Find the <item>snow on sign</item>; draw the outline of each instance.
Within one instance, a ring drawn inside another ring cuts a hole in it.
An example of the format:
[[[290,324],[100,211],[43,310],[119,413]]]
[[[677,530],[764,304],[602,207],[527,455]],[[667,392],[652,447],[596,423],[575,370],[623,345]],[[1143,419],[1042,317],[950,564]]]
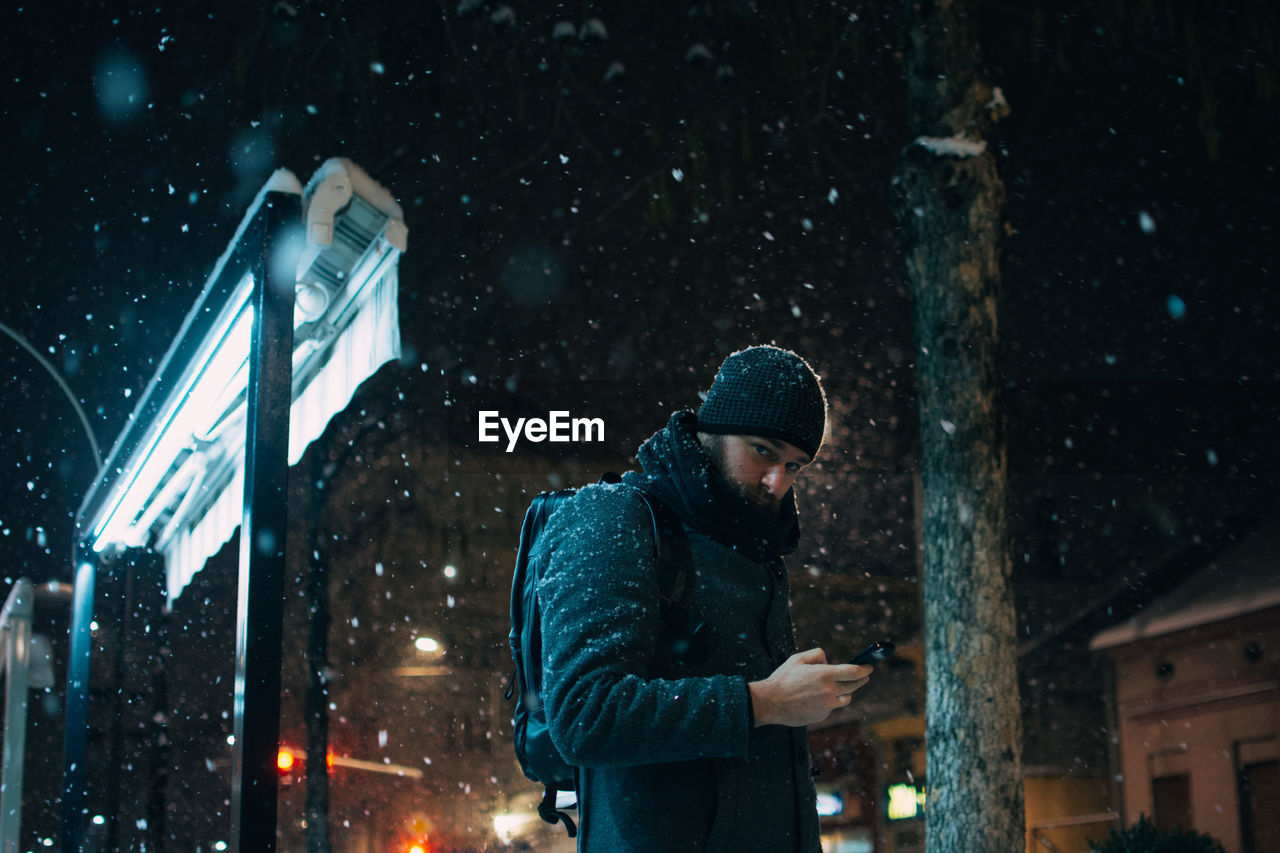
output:
[[[400,356],[397,268],[408,237],[402,211],[392,196],[352,162],[337,157],[324,163],[304,188],[289,170],[279,169],[262,188],[216,266],[80,508],[80,529],[87,543],[98,554],[148,545],[165,555],[169,601],[174,600],[209,557],[231,538],[243,515],[247,387],[253,308],[250,302],[258,247],[245,244],[268,194],[298,196],[303,226],[284,263],[296,264],[292,377],[288,462],[294,465],[334,414],[346,407],[358,386],[384,363]]]

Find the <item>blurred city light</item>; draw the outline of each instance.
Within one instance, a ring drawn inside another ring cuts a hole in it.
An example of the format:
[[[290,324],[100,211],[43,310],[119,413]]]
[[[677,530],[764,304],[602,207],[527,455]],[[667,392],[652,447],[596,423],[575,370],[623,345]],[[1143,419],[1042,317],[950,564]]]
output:
[[[513,813],[499,813],[494,816],[493,823],[496,835],[505,844],[510,844],[517,837],[524,834],[530,827],[539,823],[540,818],[536,812],[515,812]]]
[[[925,803],[925,790],[914,785],[902,784],[896,784],[888,787],[888,796],[887,817],[891,820],[898,820],[914,818],[923,811]]]
[[[819,790],[817,793],[817,810],[820,817],[830,817],[842,814],[844,810],[843,797],[837,792]]]

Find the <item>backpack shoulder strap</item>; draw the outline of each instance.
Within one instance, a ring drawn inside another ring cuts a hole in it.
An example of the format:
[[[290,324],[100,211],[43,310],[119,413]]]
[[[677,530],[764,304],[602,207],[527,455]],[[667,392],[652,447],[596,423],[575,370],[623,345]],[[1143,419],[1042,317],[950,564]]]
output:
[[[696,642],[705,632],[706,626],[690,606],[690,594],[692,583],[693,561],[688,535],[681,520],[667,505],[654,495],[642,489],[636,489],[651,514],[662,616],[665,622]]]

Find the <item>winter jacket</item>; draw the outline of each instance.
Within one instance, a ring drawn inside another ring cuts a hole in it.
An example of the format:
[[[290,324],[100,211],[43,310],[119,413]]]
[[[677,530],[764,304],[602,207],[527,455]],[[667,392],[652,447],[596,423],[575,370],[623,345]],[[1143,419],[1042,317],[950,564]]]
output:
[[[814,788],[805,728],[752,725],[747,682],[765,678],[795,650],[783,554],[794,548],[799,533],[793,500],[788,496],[782,518],[775,519],[743,501],[709,464],[695,437],[693,413],[680,412],[640,449],[643,472],[629,472],[621,484],[586,486],[552,516],[538,546],[548,550],[549,564],[539,588],[544,669],[543,701],[548,710],[552,739],[568,761],[579,767],[579,850],[588,853],[704,851],[810,852],[820,850]],[[652,524],[636,488],[651,490],[679,515],[688,532],[693,559],[692,606],[709,627],[705,636],[683,656],[668,655],[670,630],[660,617]]]

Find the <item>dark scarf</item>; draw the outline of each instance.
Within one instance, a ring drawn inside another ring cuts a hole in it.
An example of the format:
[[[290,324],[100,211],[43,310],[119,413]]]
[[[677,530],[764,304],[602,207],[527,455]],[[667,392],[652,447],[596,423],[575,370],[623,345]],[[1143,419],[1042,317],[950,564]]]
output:
[[[783,497],[781,513],[775,516],[751,504],[715,469],[696,436],[696,415],[690,411],[680,411],[673,414],[666,427],[649,438],[638,451],[642,472],[629,472],[622,477],[625,483],[653,494],[666,504],[690,527],[759,559],[791,553],[798,546],[799,526],[793,489]]]

